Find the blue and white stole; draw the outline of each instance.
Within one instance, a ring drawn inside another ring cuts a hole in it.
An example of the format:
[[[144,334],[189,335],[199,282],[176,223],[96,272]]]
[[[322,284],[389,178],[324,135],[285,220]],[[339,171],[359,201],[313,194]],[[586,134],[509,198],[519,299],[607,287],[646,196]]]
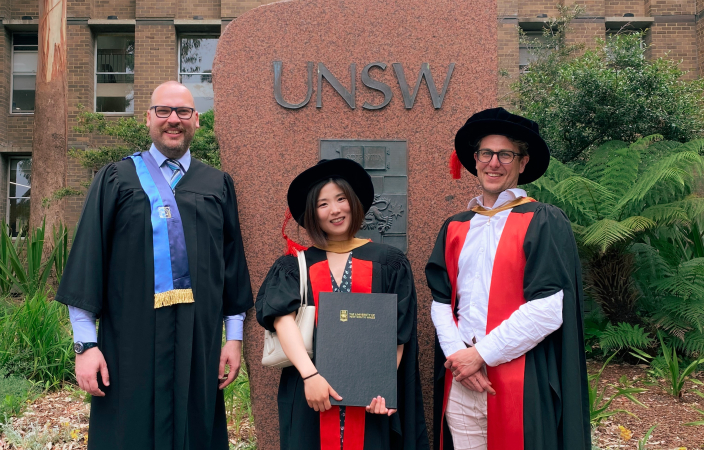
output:
[[[153,236],[154,271],[154,298],[155,308],[182,303],[194,303],[190,277],[186,245],[182,222],[173,191],[163,175],[154,157],[148,152],[142,152],[128,156],[133,160],[142,187],[150,201]]]

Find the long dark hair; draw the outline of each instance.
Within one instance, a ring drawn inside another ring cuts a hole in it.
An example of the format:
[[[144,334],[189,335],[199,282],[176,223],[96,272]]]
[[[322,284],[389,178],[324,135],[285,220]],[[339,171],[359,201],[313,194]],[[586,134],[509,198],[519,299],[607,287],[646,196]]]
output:
[[[348,239],[353,238],[361,227],[365,216],[365,213],[361,202],[348,182],[341,178],[331,178],[320,181],[309,190],[306,200],[306,206],[303,218],[303,224],[306,231],[313,243],[319,247],[325,247],[327,243],[327,235],[320,226],[319,219],[317,213],[317,204],[318,198],[323,187],[327,184],[331,182],[335,183],[343,192],[350,206],[350,225],[348,229]]]

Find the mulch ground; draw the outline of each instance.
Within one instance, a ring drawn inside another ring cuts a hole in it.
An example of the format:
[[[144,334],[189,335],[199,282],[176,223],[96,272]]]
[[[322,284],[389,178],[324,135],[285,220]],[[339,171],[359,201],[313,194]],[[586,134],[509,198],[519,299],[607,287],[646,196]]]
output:
[[[79,391],[65,390],[53,392],[43,396],[28,406],[25,412],[19,417],[12,420],[12,428],[27,442],[48,441],[43,448],[50,450],[86,450],[87,446],[90,405],[84,401],[85,394]],[[253,425],[245,417],[237,423],[230,423],[228,428],[229,440],[235,449],[248,448],[254,437]],[[26,450],[23,446],[12,445],[15,439],[9,439],[4,433],[0,438],[0,450]],[[38,435],[39,439],[33,437]]]
[[[690,450],[704,448],[704,426],[686,426],[682,424],[704,419],[704,415],[698,413],[695,409],[704,409],[704,398],[692,393],[690,389],[703,388],[688,381],[685,385],[685,393],[680,401],[664,391],[665,380],[657,380],[659,385],[651,386],[646,384],[649,380],[646,375],[647,365],[610,364],[605,370],[600,381],[600,386],[617,385],[623,375],[636,387],[648,389],[649,390],[636,396],[647,408],[635,404],[623,397],[615,399],[610,409],[624,409],[636,415],[618,414],[603,421],[594,434],[595,440],[594,444],[603,449],[638,449],[638,440],[642,439],[651,426],[657,425],[645,448],[655,450],[685,449]],[[588,362],[588,373],[597,372],[601,367],[601,363]],[[699,373],[696,378],[704,382],[704,373]],[[607,387],[607,396],[614,391]],[[618,427],[624,427],[625,431]]]
[[[684,423],[704,420],[704,416],[694,409],[704,410],[704,399],[690,391],[699,387],[704,392],[704,387],[687,382],[683,398],[679,401],[663,390],[664,380],[650,380],[646,374],[647,367],[622,364],[610,364],[601,376],[600,386],[607,386],[607,396],[614,391],[609,385],[618,385],[624,375],[634,387],[645,388],[649,391],[636,395],[638,399],[648,407],[644,408],[624,398],[615,399],[610,409],[624,409],[635,415],[618,414],[603,421],[594,433],[595,445],[602,449],[638,449],[638,442],[652,425],[657,425],[645,448],[649,450],[704,449],[704,426],[685,426]],[[82,394],[66,390],[45,395],[29,405],[22,416],[13,420],[13,429],[22,435],[40,432],[53,438],[45,448],[49,450],[85,450],[88,433],[89,404],[84,402]],[[253,427],[245,419],[237,424],[230,424],[230,441],[235,448],[243,448],[244,441],[253,435]],[[0,450],[25,450],[9,444],[7,437],[3,435],[0,439]],[[588,362],[589,373],[597,372],[602,367],[600,363]],[[704,373],[698,373],[697,378],[704,382]],[[657,381],[656,385],[648,385],[648,381]]]

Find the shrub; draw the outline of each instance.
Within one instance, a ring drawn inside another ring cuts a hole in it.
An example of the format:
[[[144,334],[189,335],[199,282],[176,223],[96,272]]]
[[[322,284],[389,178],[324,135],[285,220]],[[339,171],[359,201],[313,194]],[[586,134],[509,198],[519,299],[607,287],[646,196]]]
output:
[[[637,304],[641,294],[632,275],[638,266],[633,252],[629,251],[631,245],[657,233],[674,230],[678,224],[689,224],[704,212],[704,198],[695,195],[697,184],[704,170],[704,159],[700,155],[704,140],[698,140],[687,143],[659,142],[660,136],[650,136],[629,144],[618,141],[607,142],[598,147],[584,164],[564,164],[552,158],[545,176],[526,186],[527,193],[541,201],[553,204],[563,209],[571,221],[573,230],[582,254],[586,260],[585,289],[598,304],[613,325],[622,322],[637,324],[642,321],[636,314]],[[663,286],[659,289],[668,289],[673,286]]]
[[[8,373],[18,375],[42,384],[45,388],[56,386],[65,381],[71,381],[74,376],[74,361],[72,349],[72,340],[67,309],[64,305],[48,300],[45,294],[37,293],[32,297],[28,297],[20,304],[0,318],[0,367],[4,368]]]
[[[71,149],[69,155],[78,159],[83,166],[92,170],[97,171],[106,164],[118,161],[135,152],[148,151],[151,146],[151,139],[149,135],[149,130],[144,122],[134,117],[122,117],[118,119],[107,118],[101,113],[83,111],[78,114],[78,125],[74,127],[75,131],[82,134],[95,134],[113,137],[120,140],[121,144],[104,146],[87,150]],[[216,168],[220,169],[220,160],[219,147],[214,132],[214,112],[210,110],[199,115],[200,128],[196,130],[190,149],[193,157]]]
[[[528,66],[526,71],[512,86],[511,100],[517,112],[537,122],[555,157],[564,162],[582,158],[594,147],[611,140],[634,141],[642,136],[661,134],[668,140],[684,142],[700,136],[704,127],[704,111],[702,98],[704,79],[688,81],[683,79],[684,72],[677,63],[665,58],[647,59],[642,33],[618,34],[597,41],[596,48],[583,50],[583,46],[571,44],[565,40],[565,32],[569,29],[571,21],[580,11],[567,7],[560,7],[561,17],[550,20],[544,30],[545,44],[522,35],[521,39],[531,50],[533,60]]]
[[[38,395],[40,390],[31,382],[21,377],[7,374],[6,370],[0,369],[0,424],[5,422],[6,418],[15,416],[21,413],[27,402],[33,400]]]

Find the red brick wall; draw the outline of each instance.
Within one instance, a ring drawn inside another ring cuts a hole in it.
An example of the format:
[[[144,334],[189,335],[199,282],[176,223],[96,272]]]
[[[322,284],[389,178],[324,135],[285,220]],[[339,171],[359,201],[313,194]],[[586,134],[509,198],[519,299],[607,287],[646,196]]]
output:
[[[498,65],[500,73],[498,75],[498,93],[499,97],[498,102],[498,106],[508,106],[508,96],[510,92],[510,85],[514,82],[518,80],[519,72],[519,36],[515,20],[507,20],[498,22]]]
[[[196,15],[201,16],[205,19],[220,19],[221,15],[221,9],[220,0],[178,0],[178,7],[177,18],[180,19],[191,20]]]
[[[134,104],[135,116],[142,117],[149,107],[151,94],[155,87],[168,80],[177,80],[178,71],[177,60],[177,44],[175,28],[173,25],[142,25],[138,23],[136,27],[135,46],[135,100]]]
[[[697,41],[698,37],[695,23],[654,23],[650,31],[646,37],[646,42],[649,46],[646,55],[649,59],[665,56],[675,61],[683,60],[679,67],[683,70],[690,71],[684,78],[691,79],[697,78],[699,71]]]
[[[272,3],[279,0],[262,0],[258,1],[244,0],[222,0],[221,3],[222,18],[236,18],[245,12],[262,5]]]
[[[546,14],[550,17],[555,17],[559,14],[555,4],[562,3],[555,0],[537,0],[525,1],[526,0],[518,2],[518,16],[524,18],[534,18],[540,14]]]
[[[605,14],[605,0],[578,0],[576,1],[564,1],[564,4],[569,6],[570,5],[579,4],[584,8],[584,12],[580,16],[597,17],[603,17]]]
[[[653,16],[664,15],[678,15],[695,14],[696,4],[696,0],[650,0],[650,11],[646,10],[646,14]]]
[[[39,0],[11,0],[11,19],[21,19],[22,16],[31,16],[35,19],[38,19],[39,13]]]
[[[644,0],[605,0],[605,17],[622,17],[624,13],[632,13],[637,17],[645,16],[645,4]]]
[[[134,19],[136,12],[136,0],[92,0],[93,6],[91,18],[98,19],[106,19],[110,15],[114,15],[118,16],[118,19]]]
[[[570,28],[566,34],[565,39],[567,44],[584,44],[586,48],[593,48],[596,44],[597,38],[605,38],[605,25],[603,21],[597,22],[582,22],[576,21],[570,24]]]
[[[8,138],[7,133],[7,123],[9,112],[11,74],[11,35],[6,31],[0,34],[0,123],[0,147],[4,147],[7,143]],[[1,183],[2,177],[0,178]]]

